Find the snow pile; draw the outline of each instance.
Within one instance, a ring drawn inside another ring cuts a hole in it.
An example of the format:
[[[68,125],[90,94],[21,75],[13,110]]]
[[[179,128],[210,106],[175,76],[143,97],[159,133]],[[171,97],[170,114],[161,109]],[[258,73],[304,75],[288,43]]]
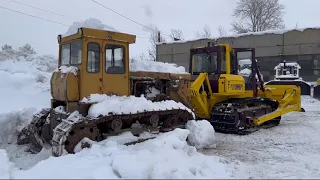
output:
[[[30,47],[26,45],[17,50],[11,49],[13,48],[7,45],[2,48],[0,52],[0,97],[3,103],[0,110],[0,149],[6,149],[9,157],[15,159],[21,157],[27,157],[23,151],[25,149],[20,146],[17,148],[16,143],[17,133],[30,122],[34,113],[38,112],[41,108],[50,107],[50,98],[51,98],[49,85],[51,74],[56,65],[56,59],[51,56],[45,56],[36,54]]]
[[[133,72],[141,71],[154,72],[170,73],[179,74],[188,74],[183,66],[178,66],[175,64],[171,63],[167,63],[154,61],[142,59],[136,60],[138,59],[130,59],[130,71]]]
[[[199,121],[191,120],[193,121],[188,121],[187,125],[186,123],[186,127],[190,132],[190,134],[188,136],[188,142],[193,146],[199,150],[202,149],[214,148],[216,147],[215,136],[215,131],[213,127],[207,120],[203,120]]]
[[[55,69],[54,73],[55,72],[59,72],[60,71],[62,73],[74,73],[72,74],[77,75],[77,71],[80,70],[76,67],[72,66],[63,66],[65,65],[58,67],[60,68]]]
[[[106,140],[95,144],[89,149],[85,149],[80,152],[73,155],[68,155],[56,158],[52,157],[46,160],[40,162],[31,169],[24,171],[12,171],[12,177],[19,179],[41,179],[45,178],[56,179],[82,178],[87,179],[111,179],[118,179],[122,178],[131,179],[160,179],[211,178],[231,178],[230,172],[226,171],[227,165],[222,162],[223,160],[215,156],[206,156],[197,152],[195,148],[187,144],[186,139],[189,134],[189,130],[183,129],[177,129],[171,132],[162,134],[151,140],[134,145],[128,146],[120,145],[116,142],[111,140]],[[60,168],[51,168],[58,166]]]
[[[65,34],[63,34],[63,37],[68,36],[74,34],[78,32],[78,28],[84,27],[85,28],[90,28],[94,29],[105,30],[110,31],[117,32],[113,27],[103,24],[99,19],[93,18],[89,18],[83,21],[79,21],[73,22],[74,23],[70,26]]]
[[[18,111],[22,110],[25,108],[33,107],[38,108],[43,107],[43,105],[50,105],[50,83],[51,73],[54,69],[56,64],[56,59],[50,56],[43,56],[35,54],[31,54],[23,56],[19,56],[19,54],[14,52],[7,56],[1,56],[2,55],[8,53],[5,51],[1,51],[0,54],[0,57],[6,57],[12,59],[0,59],[0,74],[1,78],[0,83],[0,88],[1,100],[6,104],[0,109],[0,113],[8,113],[13,110]]]
[[[115,95],[111,96],[98,94],[91,94],[89,98],[83,98],[80,102],[87,103],[94,103],[89,109],[88,116],[93,117],[99,117],[100,115],[105,116],[109,115],[110,113],[115,114],[123,114],[121,113],[127,114],[140,112],[147,111],[153,111],[171,109],[173,108],[178,109],[184,109],[192,113],[192,111],[181,103],[176,102],[172,100],[163,101],[159,102],[153,102],[143,97],[128,96],[128,97],[124,96],[120,97]]]
[[[1,148],[1,144],[10,144],[15,142],[16,141],[17,133],[31,121],[33,114],[37,112],[37,108],[27,108],[19,111],[13,111],[9,113],[4,113],[0,114],[0,124],[1,122],[0,129],[0,146]]]

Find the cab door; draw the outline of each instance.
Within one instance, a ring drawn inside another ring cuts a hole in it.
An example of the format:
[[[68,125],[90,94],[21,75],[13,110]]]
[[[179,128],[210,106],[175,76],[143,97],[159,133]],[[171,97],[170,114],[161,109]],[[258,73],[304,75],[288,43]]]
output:
[[[84,43],[84,61],[84,65],[82,66],[81,81],[81,95],[80,99],[84,98],[82,97],[87,97],[91,94],[101,94],[104,92],[103,87],[103,56],[102,49],[101,44],[102,46],[102,41],[100,40],[94,40],[90,39],[92,40],[85,40]]]
[[[128,43],[122,42],[109,41],[105,41],[103,44],[104,51],[103,62],[103,81],[104,93],[113,95],[126,96],[130,95],[130,83],[129,60],[129,51],[128,47],[129,47]]]

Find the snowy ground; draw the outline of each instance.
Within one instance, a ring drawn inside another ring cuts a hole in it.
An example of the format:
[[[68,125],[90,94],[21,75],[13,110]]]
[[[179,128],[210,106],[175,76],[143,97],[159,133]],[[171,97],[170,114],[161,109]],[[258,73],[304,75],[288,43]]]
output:
[[[0,109],[0,178],[29,178],[33,179],[38,178],[158,178],[285,178],[320,178],[320,172],[320,137],[320,102],[307,97],[303,97],[303,106],[307,112],[301,113],[291,113],[284,116],[280,126],[270,129],[262,130],[246,136],[229,135],[216,133],[212,138],[201,133],[209,132],[207,134],[213,133],[212,129],[206,128],[202,132],[196,125],[190,128],[191,133],[198,134],[198,138],[190,135],[188,130],[178,129],[172,132],[159,135],[154,139],[136,145],[128,146],[120,145],[127,141],[136,138],[131,135],[127,134],[94,144],[91,149],[86,149],[78,153],[57,158],[51,157],[50,150],[45,149],[36,155],[25,152],[26,147],[16,145],[15,140],[18,130],[30,120],[33,113],[42,107],[50,107],[50,96],[48,82],[50,78],[50,65],[44,64],[43,57],[31,56],[26,59],[20,57],[14,60],[4,61],[0,59],[0,75],[4,78],[0,78],[0,93],[3,104]],[[208,144],[201,143],[203,139],[208,139],[204,142],[213,141],[216,148],[210,149],[196,150],[205,146],[214,147]],[[188,145],[185,139],[189,136],[188,140],[197,140],[199,143],[192,143],[195,147]]]
[[[228,162],[239,161],[245,164],[246,178],[251,178],[255,179],[264,178],[280,178],[284,179],[297,178],[320,178],[320,130],[320,102],[307,97],[303,97],[303,105],[307,112],[301,113],[291,113],[283,116],[280,126],[270,129],[264,129],[247,136],[228,135],[216,133],[217,148],[213,150],[202,150],[201,153],[208,155],[217,155],[221,157],[227,158]]]
[[[52,157],[50,150],[44,149],[38,154],[32,154],[26,151],[27,147],[16,145],[17,132],[31,120],[32,114],[43,107],[49,107],[50,103],[50,93],[49,89],[50,71],[43,62],[47,62],[48,59],[41,61],[41,57],[31,55],[26,58],[22,57],[11,57],[7,60],[1,60],[0,65],[0,75],[5,78],[0,78],[0,95],[6,104],[1,105],[0,118],[0,178],[24,179],[25,178],[37,179],[42,178],[91,178],[191,178],[228,178],[232,177],[233,166],[229,164],[222,158],[214,156],[209,157],[199,153],[195,147],[188,145],[186,139],[190,135],[189,130],[178,129],[172,132],[158,135],[156,138],[136,145],[126,146],[120,145],[136,138],[129,134],[123,134],[122,136],[111,138],[105,141],[94,144],[92,148],[81,151],[73,155],[68,155],[56,158]],[[195,127],[192,131],[199,132]],[[206,131],[211,133],[214,129]],[[200,133],[202,137],[209,138]],[[149,133],[144,136],[151,136]],[[203,146],[210,146],[209,143]]]

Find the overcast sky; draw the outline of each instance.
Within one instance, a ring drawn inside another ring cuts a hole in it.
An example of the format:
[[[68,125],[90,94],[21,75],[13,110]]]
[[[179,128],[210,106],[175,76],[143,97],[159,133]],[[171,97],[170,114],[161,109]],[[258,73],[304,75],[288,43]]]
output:
[[[174,28],[182,30],[186,39],[193,39],[196,31],[202,29],[206,24],[210,26],[213,36],[218,36],[218,27],[222,26],[228,30],[233,19],[232,12],[236,5],[236,0],[138,0],[134,1],[130,0],[95,0],[108,7],[136,21],[145,25],[154,24],[158,26],[162,33],[166,34],[170,34],[170,29]],[[137,35],[137,39],[136,44],[130,46],[131,50],[131,57],[147,51],[149,45],[149,32],[144,30],[144,28],[112,12],[89,0],[15,0],[60,14],[68,17],[63,17],[38,10],[19,4],[15,3],[10,0],[0,0],[0,6],[8,8],[36,16],[59,22],[66,25],[70,25],[75,21],[81,21],[90,18],[98,18],[104,23],[120,31]],[[68,26],[57,24],[34,18],[0,8],[0,45],[7,44],[11,45],[15,47],[28,43],[32,45],[38,53],[45,54],[57,55],[58,51],[58,47],[56,38],[58,34],[62,34],[67,31]],[[318,26],[320,13],[319,9],[320,5],[320,0],[279,0],[286,6],[284,19],[287,28],[294,28],[298,22],[298,28],[313,27]]]

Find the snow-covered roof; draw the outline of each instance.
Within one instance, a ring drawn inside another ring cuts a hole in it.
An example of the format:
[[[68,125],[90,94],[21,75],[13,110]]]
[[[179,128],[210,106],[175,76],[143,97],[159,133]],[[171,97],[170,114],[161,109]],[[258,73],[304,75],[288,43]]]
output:
[[[77,33],[79,28],[88,28],[101,30],[105,30],[115,32],[120,32],[118,31],[112,27],[102,23],[102,21],[98,19],[94,18],[89,18],[83,21],[77,21],[73,22],[73,24],[69,26],[68,30],[63,34],[62,33],[62,37],[64,37],[72,35],[76,33]]]
[[[279,30],[271,30],[267,31],[255,32],[246,33],[230,35],[217,37],[208,38],[194,39],[190,39],[182,41],[177,41],[165,42],[157,43],[157,45],[166,44],[174,44],[185,43],[193,41],[204,40],[214,40],[224,38],[236,38],[244,36],[255,35],[275,34],[282,34],[293,31],[299,31],[304,32],[305,30],[314,29],[320,29],[320,27],[309,27],[307,28],[297,28],[293,29]]]

